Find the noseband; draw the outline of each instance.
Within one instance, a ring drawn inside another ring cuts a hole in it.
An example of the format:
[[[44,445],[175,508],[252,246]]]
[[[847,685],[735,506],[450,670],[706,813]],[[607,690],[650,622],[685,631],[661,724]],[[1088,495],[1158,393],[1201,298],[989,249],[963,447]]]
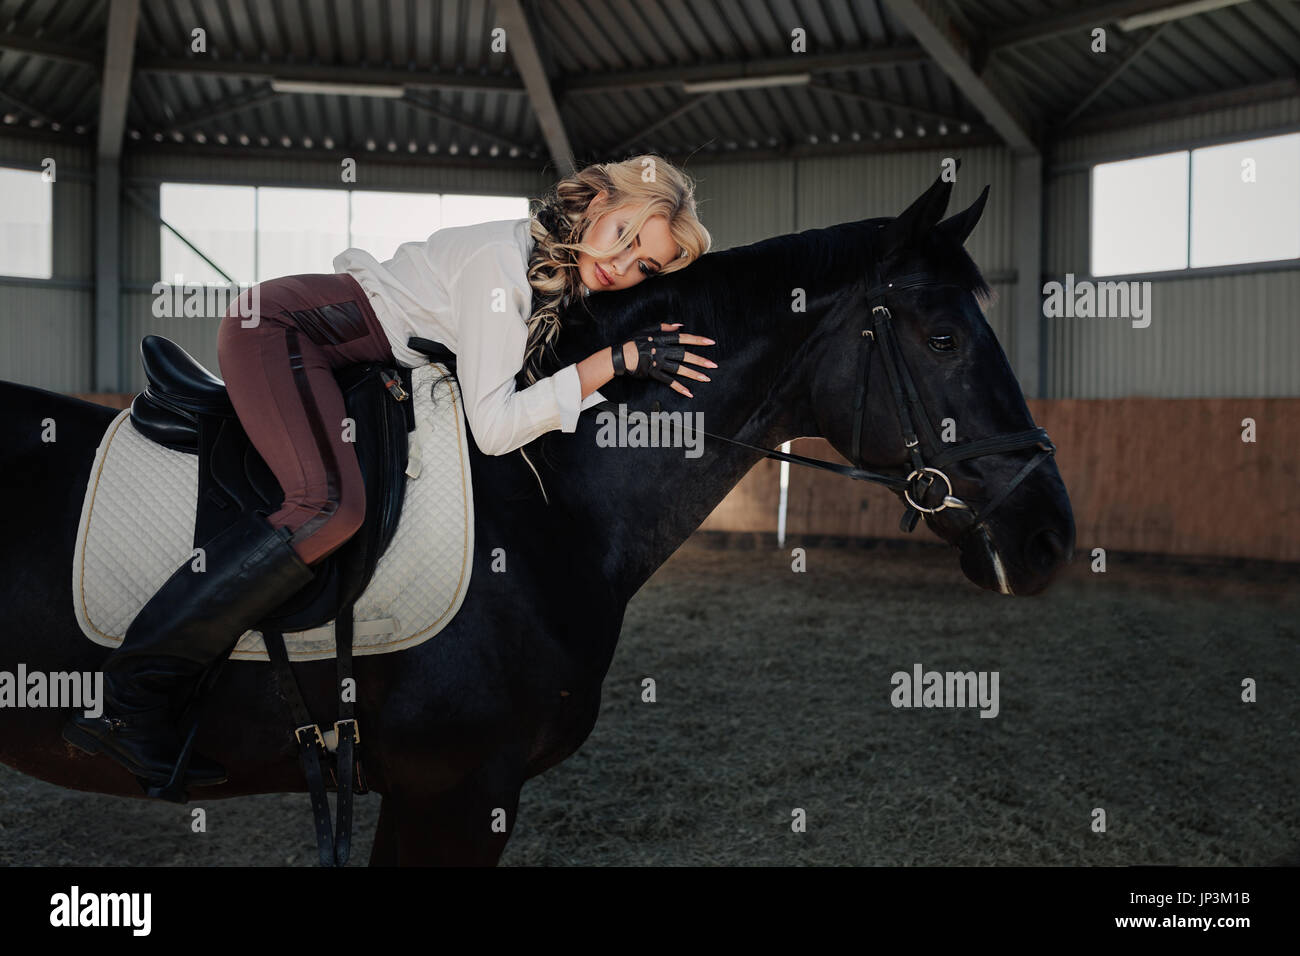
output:
[[[903,496],[905,507],[899,529],[910,533],[924,514],[936,514],[946,509],[969,511],[972,520],[962,533],[961,538],[984,526],[990,516],[1041,463],[1054,454],[1055,448],[1044,429],[1036,428],[953,444],[939,442],[900,350],[886,298],[894,293],[923,287],[940,288],[952,284],[934,282],[921,273],[870,287],[866,297],[870,307],[869,327],[861,329],[860,357],[855,398],[852,443],[852,461],[859,460],[866,420],[872,345],[880,349],[911,470],[905,478],[778,451],[703,432],[705,436],[756,450],[770,458],[831,471],[854,479],[880,484]],[[943,469],[956,462],[1018,451],[1029,448],[1040,449],[1000,492],[978,509],[953,494],[952,482]],[[930,507],[923,502],[938,480],[947,488],[938,506]],[[928,456],[913,423],[920,422],[929,450]]]

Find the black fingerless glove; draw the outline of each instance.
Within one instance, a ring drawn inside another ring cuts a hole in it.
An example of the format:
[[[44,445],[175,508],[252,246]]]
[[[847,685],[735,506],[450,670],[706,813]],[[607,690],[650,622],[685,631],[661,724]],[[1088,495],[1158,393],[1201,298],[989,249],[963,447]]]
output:
[[[658,325],[637,332],[632,339],[638,353],[637,367],[633,370],[628,370],[625,365],[622,345],[611,346],[611,355],[615,376],[627,375],[637,379],[654,379],[665,384],[671,384],[685,356],[685,349],[680,344],[680,331],[664,332]]]

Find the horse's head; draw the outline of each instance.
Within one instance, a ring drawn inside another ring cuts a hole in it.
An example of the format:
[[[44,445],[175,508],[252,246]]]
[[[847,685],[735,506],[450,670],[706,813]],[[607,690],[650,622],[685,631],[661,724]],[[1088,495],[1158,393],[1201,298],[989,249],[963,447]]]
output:
[[[980,218],[988,193],[988,187],[968,209],[942,222],[953,185],[940,179],[896,219],[861,222],[867,242],[860,280],[828,317],[817,339],[812,400],[822,434],[856,466],[902,477],[917,474],[907,491],[936,535],[960,548],[962,570],[976,585],[1005,593],[1030,594],[1041,591],[1072,555],[1075,533],[1069,498],[1044,436],[1033,434],[1034,423],[1015,375],[975,296],[988,294],[987,286],[962,246]],[[860,415],[855,409],[866,362],[866,402]],[[916,436],[915,449],[907,448],[909,431]]]

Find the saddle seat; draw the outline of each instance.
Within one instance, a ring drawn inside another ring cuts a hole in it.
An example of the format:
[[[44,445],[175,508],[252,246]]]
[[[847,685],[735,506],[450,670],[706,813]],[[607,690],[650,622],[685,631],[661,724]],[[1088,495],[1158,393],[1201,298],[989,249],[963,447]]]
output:
[[[269,515],[279,509],[284,499],[283,489],[246,434],[229,399],[225,384],[175,342],[150,334],[141,341],[141,356],[149,386],[131,402],[131,423],[140,434],[170,449],[198,456],[199,475],[194,545],[200,547],[228,525],[243,511],[255,509]],[[365,484],[366,508],[362,528],[342,546],[313,566],[317,577],[255,626],[258,630],[300,631],[327,625],[365,589],[396,530],[405,493],[409,432],[415,428],[409,369],[364,362],[335,370],[348,416],[355,424],[355,448]]]
[[[204,414],[233,415],[234,411],[224,382],[210,372],[179,345],[162,336],[148,335],[141,342],[141,355],[145,374],[156,397],[176,409],[179,413],[197,415]]]

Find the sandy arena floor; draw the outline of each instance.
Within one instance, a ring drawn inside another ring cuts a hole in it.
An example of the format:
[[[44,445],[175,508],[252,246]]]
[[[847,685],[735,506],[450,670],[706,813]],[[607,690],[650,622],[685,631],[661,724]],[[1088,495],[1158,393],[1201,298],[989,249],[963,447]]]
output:
[[[792,573],[788,551],[715,549],[693,542],[677,554],[633,601],[604,692],[601,721],[577,755],[524,787],[518,824],[502,865],[810,864],[814,865],[1209,864],[1300,862],[1300,571],[1156,565],[1111,559],[1108,573],[1094,576],[1081,559],[1046,596],[1005,599],[970,586],[946,549],[809,549],[807,573]],[[189,832],[189,808],[64,791],[0,767],[0,863],[11,865],[311,865],[316,859],[305,793],[211,803],[206,835]],[[917,663],[938,671],[999,671],[999,714],[982,720],[975,709],[895,709],[890,676]],[[379,798],[358,798],[356,863],[367,859]],[[641,703],[641,679],[655,678],[658,702]],[[1241,702],[1241,681],[1257,681],[1258,703]],[[806,810],[807,832],[791,832],[793,809]],[[1107,832],[1092,832],[1092,810],[1105,809]]]

